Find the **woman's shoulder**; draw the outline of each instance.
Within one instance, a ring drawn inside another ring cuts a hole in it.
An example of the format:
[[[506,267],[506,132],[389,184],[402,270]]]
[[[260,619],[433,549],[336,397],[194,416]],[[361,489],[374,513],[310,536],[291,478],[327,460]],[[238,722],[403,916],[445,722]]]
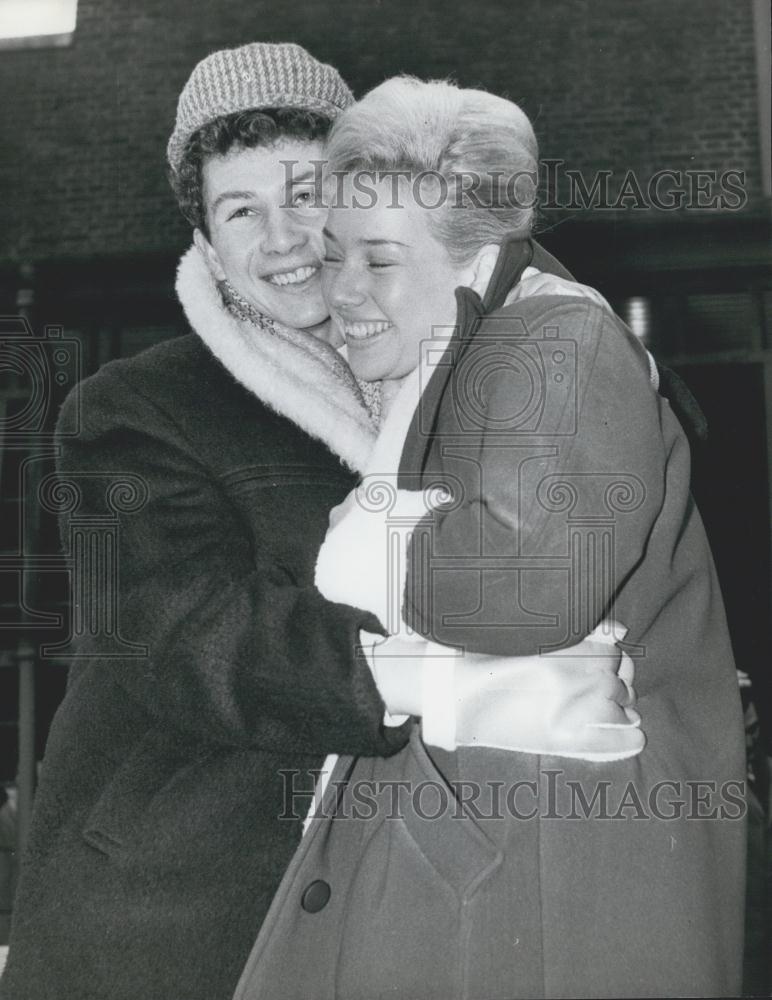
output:
[[[563,294],[538,294],[517,299],[488,314],[483,321],[483,329],[493,324],[504,329],[508,327],[515,329],[526,327],[525,333],[534,333],[543,325],[554,322],[574,331],[599,329],[608,324],[625,327],[621,320],[612,311],[593,300],[578,294],[576,296]]]
[[[493,338],[514,347],[528,345],[542,345],[541,350],[560,351],[560,341],[573,353],[587,362],[601,350],[609,363],[642,375],[648,380],[651,375],[651,358],[644,346],[623,321],[608,307],[582,295],[572,296],[562,295],[530,295],[514,301],[491,313],[483,319],[475,340],[480,346]]]
[[[457,366],[458,392],[485,385],[486,431],[493,427],[492,414],[505,430],[507,414],[518,412],[515,403],[522,400],[524,412],[536,407],[539,412],[538,433],[557,434],[569,433],[563,425],[582,409],[588,427],[594,412],[602,416],[617,402],[633,422],[653,413],[657,406],[656,366],[642,343],[610,309],[586,298],[561,295],[538,295],[517,300],[485,317],[461,354]]]

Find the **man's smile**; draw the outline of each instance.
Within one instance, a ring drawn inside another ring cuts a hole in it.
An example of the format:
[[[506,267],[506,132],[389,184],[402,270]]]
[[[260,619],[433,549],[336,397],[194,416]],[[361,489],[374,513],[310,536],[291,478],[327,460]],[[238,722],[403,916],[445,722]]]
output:
[[[263,276],[263,280],[267,281],[268,283],[282,287],[290,285],[296,285],[303,284],[319,273],[320,269],[320,265],[302,265],[290,270],[277,271]]]

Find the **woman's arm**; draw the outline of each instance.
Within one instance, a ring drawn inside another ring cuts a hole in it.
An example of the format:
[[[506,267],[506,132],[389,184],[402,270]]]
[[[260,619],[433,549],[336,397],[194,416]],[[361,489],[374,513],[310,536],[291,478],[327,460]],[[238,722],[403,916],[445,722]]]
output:
[[[454,501],[426,516],[413,533],[403,608],[408,623],[417,633],[441,643],[485,653],[531,655],[541,650],[565,647],[587,636],[613,609],[613,602],[646,552],[649,537],[663,502],[666,460],[656,394],[649,381],[646,354],[609,312],[592,304],[544,299],[521,304],[524,321],[506,316],[496,320],[495,341],[485,339],[485,326],[457,366],[440,410],[435,451],[443,460],[437,479],[447,474],[454,485]],[[490,349],[496,351],[496,366],[488,365],[482,399],[465,400],[459,395],[471,384],[474,366],[485,370]],[[524,359],[543,363],[544,384],[524,378]],[[529,407],[534,391],[544,393],[541,411]],[[470,411],[477,422],[463,421]],[[563,363],[552,362],[559,351]]]
[[[597,760],[614,760],[637,754],[646,743],[635,706],[633,661],[614,644],[626,631],[615,622],[570,648],[544,655],[500,657],[458,650],[399,636],[376,640],[367,653],[380,691],[390,712],[413,715],[422,718],[422,735],[425,742],[451,751],[460,746],[479,746]]]

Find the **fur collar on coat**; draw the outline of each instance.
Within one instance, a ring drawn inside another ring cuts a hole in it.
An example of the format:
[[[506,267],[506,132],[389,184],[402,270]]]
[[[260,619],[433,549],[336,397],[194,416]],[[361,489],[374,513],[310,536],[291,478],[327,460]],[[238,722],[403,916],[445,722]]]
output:
[[[183,256],[178,267],[176,291],[191,327],[234,378],[273,410],[290,420],[313,437],[323,442],[354,472],[364,471],[376,437],[375,429],[353,381],[350,386],[340,379],[332,364],[325,364],[317,342],[309,349],[304,346],[303,335],[297,331],[275,334],[235,317],[225,306],[214,278],[197,248],[193,245]]]

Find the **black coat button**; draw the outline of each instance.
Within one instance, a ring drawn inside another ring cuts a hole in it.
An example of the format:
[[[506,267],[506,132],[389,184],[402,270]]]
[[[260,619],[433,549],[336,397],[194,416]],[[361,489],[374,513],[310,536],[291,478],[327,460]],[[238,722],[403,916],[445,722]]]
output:
[[[301,904],[304,910],[310,913],[315,913],[321,911],[327,904],[331,895],[331,889],[328,883],[323,880],[316,880],[309,884],[303,893],[301,900]]]

